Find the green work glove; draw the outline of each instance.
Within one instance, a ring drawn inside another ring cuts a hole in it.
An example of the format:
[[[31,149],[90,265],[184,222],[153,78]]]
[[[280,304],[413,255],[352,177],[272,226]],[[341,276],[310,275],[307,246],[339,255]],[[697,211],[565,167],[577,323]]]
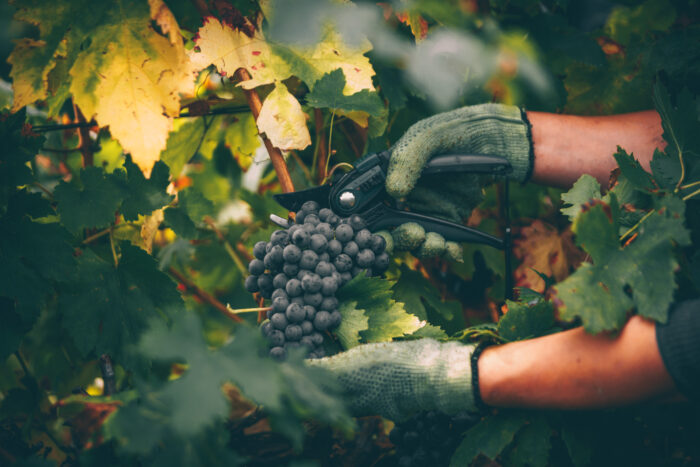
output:
[[[421,171],[431,157],[440,154],[479,154],[503,156],[509,161],[513,169],[508,178],[522,182],[526,181],[532,169],[531,139],[529,125],[518,107],[500,104],[483,104],[460,108],[422,120],[412,125],[393,147],[386,183],[387,192],[393,197],[404,198],[409,207],[418,212],[425,212],[456,222],[461,222],[470,216],[471,211],[482,199],[482,184],[489,181],[487,177],[472,174],[430,175],[420,178]],[[405,228],[399,228],[393,232],[394,248],[398,250],[411,250],[419,257],[445,253],[451,257],[461,255],[459,246],[446,241],[440,236],[427,234],[421,229],[416,229],[415,224]]]
[[[349,398],[351,410],[354,416],[379,415],[397,421],[407,418],[419,411],[438,410],[449,414],[461,411],[476,411],[472,383],[471,358],[475,346],[455,342],[441,343],[431,339],[420,339],[411,341],[359,345],[346,352],[322,359],[309,360],[308,364],[325,368],[335,375]]]

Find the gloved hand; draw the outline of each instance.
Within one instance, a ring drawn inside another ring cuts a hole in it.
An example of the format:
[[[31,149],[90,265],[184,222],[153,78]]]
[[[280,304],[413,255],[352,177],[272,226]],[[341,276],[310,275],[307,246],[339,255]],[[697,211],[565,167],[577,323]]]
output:
[[[529,125],[518,107],[500,104],[483,104],[465,107],[439,114],[415,123],[399,140],[393,147],[386,183],[387,192],[393,197],[406,199],[408,206],[418,212],[423,211],[458,223],[469,217],[472,208],[482,200],[482,186],[485,177],[472,174],[428,175],[418,180],[424,166],[432,156],[450,153],[496,155],[506,157],[514,169],[508,178],[522,182],[526,181],[532,169],[531,139]],[[458,255],[461,261],[461,246],[445,240],[435,232],[426,234],[422,228],[415,228],[416,223],[408,228],[400,227],[393,232],[394,248],[398,250],[411,250],[419,257],[445,253],[452,257]]]
[[[472,386],[471,357],[475,347],[454,342],[441,343],[431,339],[421,339],[412,341],[360,345],[348,351],[330,357],[308,361],[309,365],[326,368],[335,375],[350,399],[350,408],[354,416],[379,415],[397,421],[407,418],[416,412],[426,410],[438,410],[449,414],[461,411],[476,411]]]

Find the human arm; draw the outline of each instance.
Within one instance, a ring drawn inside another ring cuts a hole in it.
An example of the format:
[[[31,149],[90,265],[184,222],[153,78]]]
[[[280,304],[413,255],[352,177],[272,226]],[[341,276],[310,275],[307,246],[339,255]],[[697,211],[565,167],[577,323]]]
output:
[[[673,381],[665,367],[656,341],[655,324],[636,315],[630,319],[618,336],[588,334],[581,327],[550,335],[488,348],[481,354],[478,364],[480,395],[488,406],[559,409],[584,409],[626,405],[658,397],[672,394],[675,387]]]
[[[634,156],[648,172],[649,164],[656,148],[663,149],[666,144],[662,137],[663,131],[660,117],[655,110],[607,116],[592,116],[588,117],[537,112],[526,112],[530,124],[534,150],[534,167],[531,180],[537,183],[564,188],[569,188],[582,174],[589,174],[595,177],[603,187],[607,186],[610,173],[617,165],[613,156],[618,145]]]

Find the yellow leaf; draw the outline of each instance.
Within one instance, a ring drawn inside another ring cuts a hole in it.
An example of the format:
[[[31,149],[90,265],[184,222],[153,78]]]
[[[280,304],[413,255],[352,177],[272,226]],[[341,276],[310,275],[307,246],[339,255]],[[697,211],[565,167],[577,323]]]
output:
[[[247,170],[252,163],[255,152],[260,145],[260,141],[257,130],[255,120],[251,114],[247,114],[238,118],[240,119],[228,126],[225,133],[225,143],[228,145],[242,169]]]
[[[304,149],[311,144],[310,135],[306,123],[306,116],[296,98],[291,94],[283,83],[277,83],[274,90],[266,97],[257,120],[258,129],[260,133],[265,133],[275,147],[284,150]]]
[[[215,65],[220,74],[224,76],[232,76],[240,68],[246,69],[253,79],[239,83],[246,89],[250,89],[260,85],[273,83],[278,79],[286,78],[289,74],[287,66],[272,54],[268,45],[261,33],[258,30],[252,38],[240,30],[235,29],[213,17],[208,17],[198,32],[195,40],[197,47],[188,54],[193,66],[198,70],[204,69],[211,64]]]
[[[40,61],[45,52],[43,49],[46,45],[44,41],[38,41],[31,39],[24,38],[17,41],[14,49],[6,61],[13,66],[10,74],[13,84],[13,102],[12,111],[14,112],[25,106],[37,101],[45,98],[47,94],[47,78],[51,68],[50,66],[43,67],[36,64]]]
[[[88,119],[94,117],[100,126],[109,126],[112,135],[132,157],[135,162],[147,175],[166,144],[168,134],[172,127],[172,118],[179,114],[179,93],[192,91],[194,83],[193,73],[183,49],[157,33],[150,26],[150,18],[145,15],[141,17],[126,17],[101,31],[100,37],[95,39],[91,47],[79,56],[71,70],[72,80],[71,91],[77,104],[83,111]]]

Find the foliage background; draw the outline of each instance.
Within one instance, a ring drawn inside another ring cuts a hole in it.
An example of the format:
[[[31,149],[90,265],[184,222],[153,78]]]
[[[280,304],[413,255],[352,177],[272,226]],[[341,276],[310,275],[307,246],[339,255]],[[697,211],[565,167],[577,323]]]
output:
[[[467,244],[463,264],[399,255],[386,278],[347,285],[341,296],[345,323],[331,351],[370,341],[427,336],[511,341],[553,332],[581,323],[593,331],[620,329],[631,309],[664,322],[670,301],[699,295],[700,285],[698,183],[700,176],[698,3],[691,1],[428,1],[377,3],[174,1],[121,0],[100,6],[78,0],[2,2],[1,82],[1,131],[0,305],[0,457],[3,463],[47,464],[326,464],[393,463],[386,422],[375,418],[352,420],[327,377],[302,365],[300,355],[280,365],[265,358],[254,312],[232,316],[228,309],[259,305],[242,287],[251,246],[272,232],[268,214],[287,215],[270,198],[282,188],[257,133],[256,123],[232,62],[217,62],[215,46],[230,40],[238,48],[248,40],[233,31],[253,31],[262,10],[266,18],[251,50],[265,57],[266,70],[245,63],[261,100],[277,104],[256,120],[276,146],[291,149],[286,165],[296,190],[321,183],[329,163],[352,162],[366,152],[387,148],[413,123],[440,110],[489,101],[517,104],[532,110],[598,115],[657,108],[663,117],[667,151],[656,156],[649,176],[621,149],[616,156],[620,166],[605,196],[593,180],[583,177],[569,193],[532,185],[511,187],[520,302],[503,305],[505,271],[502,252]],[[586,464],[690,465],[697,462],[697,414],[686,405],[665,405],[581,414],[497,411],[468,431],[453,464],[553,465]],[[494,184],[467,223],[490,233],[502,235],[503,188]],[[655,290],[635,274],[654,274]],[[216,41],[205,42],[217,23],[222,26]],[[603,275],[604,266],[615,266],[615,274]],[[354,80],[349,64],[365,78]]]

